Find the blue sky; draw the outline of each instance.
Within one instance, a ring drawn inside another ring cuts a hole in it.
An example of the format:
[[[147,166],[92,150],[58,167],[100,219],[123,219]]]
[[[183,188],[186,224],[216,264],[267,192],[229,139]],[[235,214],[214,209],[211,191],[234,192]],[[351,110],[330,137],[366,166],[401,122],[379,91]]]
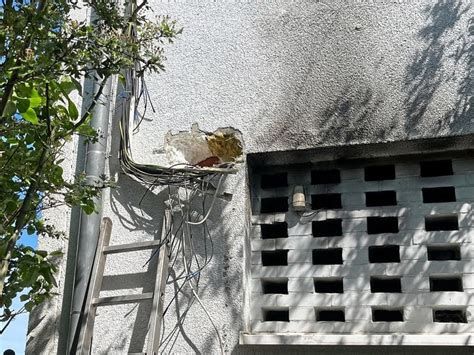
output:
[[[13,349],[16,353],[16,355],[20,355],[25,354],[26,337],[28,317],[28,314],[23,314],[18,316],[12,321],[7,329],[0,337],[0,355],[7,349]],[[35,248],[37,247],[37,235],[28,235],[25,231],[17,243],[31,246]],[[18,299],[14,304],[14,308],[12,309],[17,309],[21,307]],[[0,322],[0,327],[4,326]]]

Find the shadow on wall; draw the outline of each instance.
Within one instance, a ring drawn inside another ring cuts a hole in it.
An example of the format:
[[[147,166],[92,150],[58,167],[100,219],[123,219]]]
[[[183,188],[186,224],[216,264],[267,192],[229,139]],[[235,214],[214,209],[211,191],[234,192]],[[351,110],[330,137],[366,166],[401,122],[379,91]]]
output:
[[[457,38],[447,41],[445,37],[452,31],[459,21],[471,8],[470,4],[466,6],[466,2],[460,1],[447,1],[441,0],[436,3],[425,8],[426,23],[416,36],[424,43],[424,49],[416,52],[413,62],[407,67],[404,84],[406,90],[405,109],[405,132],[420,134],[419,125],[442,85],[454,85],[459,81],[455,106],[442,117],[437,117],[433,122],[434,133],[444,131],[448,128],[451,133],[465,133],[467,127],[472,124],[473,114],[472,103],[474,69],[473,56],[473,44],[474,26],[472,17],[468,24],[468,28],[462,30]],[[452,68],[446,67],[446,63],[454,59]]]

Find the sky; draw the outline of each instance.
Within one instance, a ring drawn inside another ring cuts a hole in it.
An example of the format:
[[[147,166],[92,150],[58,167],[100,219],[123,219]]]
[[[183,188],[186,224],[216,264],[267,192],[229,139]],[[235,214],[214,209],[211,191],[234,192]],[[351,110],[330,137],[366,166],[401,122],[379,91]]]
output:
[[[11,349],[15,351],[16,355],[21,355],[25,354],[26,338],[28,315],[27,313],[16,317],[10,324],[4,333],[0,337],[0,355],[7,349]],[[18,241],[19,244],[27,245],[36,248],[37,246],[37,235],[29,235],[25,232]],[[18,298],[14,304],[14,309],[21,308],[20,303]],[[0,323],[0,327],[4,327],[2,323]]]

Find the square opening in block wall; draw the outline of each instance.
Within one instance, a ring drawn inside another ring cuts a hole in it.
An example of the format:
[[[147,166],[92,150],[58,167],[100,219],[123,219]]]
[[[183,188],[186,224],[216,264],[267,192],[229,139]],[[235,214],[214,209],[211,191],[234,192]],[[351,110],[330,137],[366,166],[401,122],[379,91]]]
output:
[[[264,239],[268,239],[287,238],[288,236],[288,224],[285,222],[281,222],[283,223],[265,224],[260,225],[261,231],[261,238]]]
[[[372,309],[372,321],[375,322],[403,322],[404,320],[403,309]]]
[[[314,288],[316,293],[342,293],[344,292],[343,287],[343,279],[341,278],[335,278],[337,279],[329,278],[315,278],[314,281]]]
[[[288,210],[288,198],[286,197],[276,197],[274,198],[262,198],[261,201],[261,208],[260,212],[263,213],[280,213],[287,212]]]
[[[320,322],[320,321],[341,322],[345,322],[345,315],[344,310],[337,309],[333,310],[327,309],[316,309],[316,321]]]
[[[398,245],[386,245],[382,246],[372,246],[368,248],[369,256],[369,263],[381,263],[400,262],[399,247]]]
[[[374,191],[372,192],[365,192],[366,204],[367,207],[390,206],[398,205],[397,204],[397,202],[396,191]]]
[[[397,277],[371,277],[370,281],[371,293],[402,293],[401,282],[401,278]]]
[[[422,187],[423,203],[436,203],[451,202],[455,202],[456,200],[455,188],[452,186],[448,187],[423,188]]]
[[[317,194],[311,195],[311,202],[312,208],[313,210],[326,209],[338,209],[342,208],[341,195],[342,194],[336,193],[331,193],[327,194]]]
[[[450,231],[459,229],[458,222],[458,216],[454,214],[455,215],[433,215],[425,216],[425,231]]]
[[[262,251],[261,253],[262,261],[262,265],[265,266],[284,266],[288,265],[288,250],[275,250],[273,251]]]
[[[428,161],[420,162],[420,177],[431,177],[442,176],[453,175],[452,160],[437,160],[435,161]]]
[[[441,260],[439,261],[448,260],[461,260],[460,245],[444,245],[442,246],[427,246],[427,250],[428,260]]]
[[[261,283],[263,294],[288,294],[288,279],[286,278],[281,278],[279,279],[263,279],[262,278]]]
[[[340,173],[340,171],[336,169],[332,169],[330,170],[313,170],[311,173],[311,183],[312,185],[323,184],[337,184],[341,182]]]
[[[394,233],[399,233],[398,221],[398,217],[367,217],[367,233],[370,234]]]
[[[287,187],[288,185],[288,174],[285,172],[282,173],[268,174],[261,175],[261,188],[263,189],[267,189],[283,187]]]
[[[466,311],[465,310],[455,309],[456,310],[450,309],[439,309],[437,310],[433,310],[433,321],[435,322],[446,323],[467,323]]]
[[[390,180],[394,180],[396,175],[395,174],[395,165],[391,164],[387,165],[383,165],[369,166],[364,168],[365,181],[373,181]]]
[[[342,248],[330,248],[328,249],[314,249],[312,252],[312,257],[313,265],[324,265],[343,264],[342,252]]]
[[[267,322],[271,321],[274,322],[289,322],[289,309],[287,308],[283,308],[281,309],[262,309],[264,321]]]
[[[429,278],[430,286],[430,291],[435,292],[439,291],[462,292],[463,290],[463,286],[462,277],[455,277],[443,276],[441,277],[433,276]]]
[[[312,231],[313,237],[327,237],[342,236],[342,219],[329,219],[322,221],[312,221]]]

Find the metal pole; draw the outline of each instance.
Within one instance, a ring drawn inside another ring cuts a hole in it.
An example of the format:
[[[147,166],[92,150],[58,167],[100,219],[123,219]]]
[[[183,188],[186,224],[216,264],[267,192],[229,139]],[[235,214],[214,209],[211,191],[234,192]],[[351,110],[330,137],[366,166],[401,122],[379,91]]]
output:
[[[70,317],[70,321],[68,337],[68,352],[74,354],[76,344],[75,340],[78,337],[80,320],[95,254],[99,235],[101,217],[101,213],[93,213],[89,215],[81,212],[75,268],[75,276]],[[86,182],[91,185],[102,183],[100,178],[104,173],[106,154],[108,133],[111,87],[111,81],[110,79],[105,83],[104,88],[99,100],[92,113],[91,126],[98,131],[99,137],[97,142],[88,144],[85,161]],[[92,97],[95,97],[100,87],[96,80],[88,79],[93,81],[93,92]],[[95,203],[100,212],[102,198],[97,198]]]

